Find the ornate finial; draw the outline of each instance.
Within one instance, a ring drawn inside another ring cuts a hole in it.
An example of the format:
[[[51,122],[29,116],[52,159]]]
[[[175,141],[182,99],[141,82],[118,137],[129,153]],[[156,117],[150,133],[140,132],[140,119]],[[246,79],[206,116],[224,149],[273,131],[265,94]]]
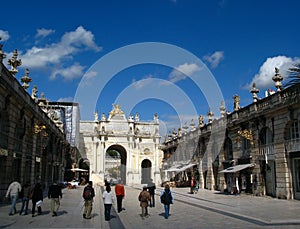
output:
[[[28,67],[25,71],[25,75],[21,78],[21,82],[24,84],[22,86],[25,90],[29,88],[29,83],[33,81],[32,80],[29,76],[29,71]]]
[[[276,66],[275,69],[275,74],[272,78],[272,79],[275,83],[275,88],[276,86],[278,92],[279,91],[281,90],[282,83],[280,82],[284,79],[283,78],[279,72],[279,70]]]
[[[0,63],[2,63],[3,59],[7,57],[6,56],[3,52],[2,49],[3,45],[1,43],[0,45]],[[0,42],[2,39],[2,37],[0,37]]]
[[[253,102],[257,102],[258,98],[257,93],[259,93],[259,89],[255,87],[257,86],[255,85],[257,84],[253,83],[252,88],[250,91],[252,93],[253,101]]]
[[[211,123],[212,123],[214,114],[210,106],[210,109],[208,113],[207,112],[208,118],[208,122]]]
[[[15,49],[13,53],[13,54],[12,58],[8,59],[8,65],[12,66],[11,67],[11,68],[10,72],[14,75],[18,72],[17,68],[19,65],[20,67],[22,63],[21,59],[17,59],[18,55],[17,49]]]
[[[224,102],[225,101],[221,101],[221,104],[219,108],[220,110],[221,116],[224,117],[226,113],[226,108]]]
[[[240,105],[240,97],[238,95],[234,95],[233,97],[234,101],[234,111],[236,111],[240,109],[241,108]]]

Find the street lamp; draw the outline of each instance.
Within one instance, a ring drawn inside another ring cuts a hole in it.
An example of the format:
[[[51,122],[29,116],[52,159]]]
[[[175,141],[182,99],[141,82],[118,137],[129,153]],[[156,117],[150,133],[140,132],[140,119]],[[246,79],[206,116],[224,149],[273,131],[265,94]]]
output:
[[[41,125],[35,124],[34,123],[33,130],[34,135],[39,135],[40,137],[40,154],[38,159],[36,156],[36,162],[40,163],[39,174],[38,176],[40,180],[41,179],[43,178],[40,176],[42,171],[41,166],[43,162],[43,159],[41,162],[41,158],[43,158],[43,149],[45,149],[47,145],[48,137],[48,133],[46,131],[47,127],[45,125]]]

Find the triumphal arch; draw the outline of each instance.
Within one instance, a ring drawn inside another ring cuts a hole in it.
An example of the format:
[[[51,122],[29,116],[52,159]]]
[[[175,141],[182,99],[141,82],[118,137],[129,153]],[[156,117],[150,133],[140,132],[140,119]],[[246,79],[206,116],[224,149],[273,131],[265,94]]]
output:
[[[108,118],[103,112],[100,119],[96,111],[94,121],[80,121],[80,132],[81,140],[80,149],[83,158],[87,160],[90,166],[90,178],[96,182],[103,183],[105,178],[108,175],[112,176],[110,169],[117,168],[119,173],[112,175],[116,179],[121,179],[124,184],[146,184],[151,178],[158,185],[161,181],[160,170],[162,166],[163,153],[159,148],[160,140],[158,115],[154,113],[153,121],[147,122],[140,121],[139,114],[131,115],[127,118],[119,105],[113,103],[113,108],[109,113]],[[109,153],[118,152],[113,156]]]

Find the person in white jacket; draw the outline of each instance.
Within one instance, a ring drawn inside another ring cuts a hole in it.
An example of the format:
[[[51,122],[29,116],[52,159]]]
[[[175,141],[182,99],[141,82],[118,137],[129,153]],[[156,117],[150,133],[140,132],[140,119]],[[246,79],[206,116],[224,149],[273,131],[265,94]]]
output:
[[[108,221],[110,220],[110,215],[111,207],[115,200],[114,199],[114,195],[112,193],[110,185],[107,185],[106,187],[106,191],[103,192],[103,197],[105,212],[105,220]]]
[[[10,184],[6,193],[6,198],[10,197],[11,202],[11,206],[10,210],[9,215],[13,215],[17,213],[16,207],[16,203],[18,198],[19,192],[21,192],[22,186],[21,188],[21,184],[16,180],[18,179],[14,179],[14,181]]]

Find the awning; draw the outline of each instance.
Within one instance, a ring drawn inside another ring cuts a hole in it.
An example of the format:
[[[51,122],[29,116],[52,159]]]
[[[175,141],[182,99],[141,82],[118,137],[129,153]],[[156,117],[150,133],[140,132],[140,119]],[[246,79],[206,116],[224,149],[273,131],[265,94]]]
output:
[[[78,168],[74,168],[72,169],[68,169],[65,171],[79,172],[87,172],[88,170]]]
[[[230,167],[219,172],[220,173],[234,173],[242,170],[248,168],[254,167],[256,165],[254,164],[250,163],[252,164],[243,164]]]
[[[197,164],[190,164],[186,165],[178,169],[177,172],[185,171],[186,170],[196,165]]]
[[[189,168],[194,166],[197,164],[193,164],[194,163],[190,164],[184,165],[179,165],[173,166],[170,168],[164,171],[171,172],[180,172],[184,171]]]
[[[179,165],[175,165],[166,170],[163,171],[170,172],[174,172],[178,170],[178,168],[182,166],[180,163]]]

